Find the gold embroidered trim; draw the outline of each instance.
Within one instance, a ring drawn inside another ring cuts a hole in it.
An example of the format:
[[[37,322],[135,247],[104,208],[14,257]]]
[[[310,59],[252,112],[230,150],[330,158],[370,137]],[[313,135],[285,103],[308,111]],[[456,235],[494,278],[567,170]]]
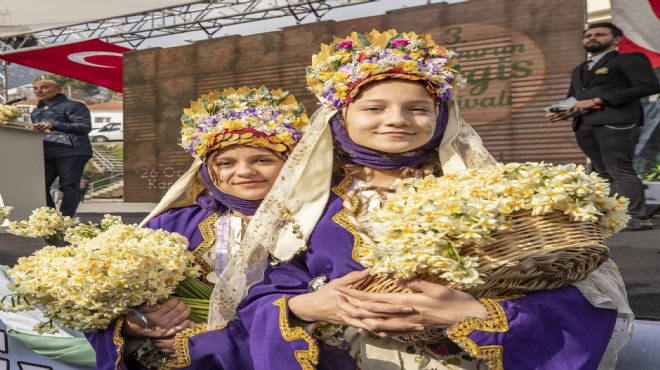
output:
[[[297,326],[292,328],[289,324],[288,317],[287,300],[285,296],[284,296],[273,302],[273,305],[278,306],[280,310],[279,321],[280,331],[284,339],[289,342],[300,339],[304,340],[309,345],[309,350],[297,350],[294,354],[302,369],[305,370],[313,370],[318,363],[319,349],[317,345],[309,334],[302,328]]]
[[[500,301],[518,298],[521,296],[513,296],[494,299],[488,298],[478,299],[488,312],[488,319],[484,320],[479,318],[469,317],[447,329],[446,336],[467,352],[473,357],[486,360],[490,370],[503,370],[503,348],[499,345],[478,346],[475,342],[468,338],[469,334],[476,330],[495,333],[503,333],[509,330],[509,324],[505,312],[498,302]]]
[[[348,193],[349,189],[350,186],[352,182],[352,178],[348,172],[344,170],[344,175],[342,179],[338,184],[331,188],[331,191],[335,193],[337,195],[344,200],[347,200],[346,194]]]
[[[169,370],[187,367],[192,365],[192,360],[190,356],[189,346],[189,342],[192,337],[202,333],[209,332],[208,328],[206,324],[199,324],[177,333],[174,339],[174,347],[176,355],[176,359],[170,359],[164,362],[159,368],[159,370]],[[215,329],[216,330],[220,330],[225,328],[226,324]]]
[[[212,284],[206,280],[206,276],[210,273],[214,271],[214,266],[210,266],[202,257],[209,249],[213,247],[216,240],[215,225],[220,216],[218,213],[213,213],[204,220],[199,223],[198,227],[202,236],[203,240],[192,252],[195,258],[195,260],[202,269],[202,276],[204,277],[203,281],[208,284]]]
[[[344,228],[354,236],[354,240],[352,252],[352,258],[357,261],[360,254],[359,252],[363,246],[363,242],[358,232],[350,222],[346,213],[346,209],[344,208],[332,217],[333,221]],[[349,200],[347,196],[352,180],[351,176],[345,170],[343,179],[335,186],[330,190],[345,201]],[[359,197],[355,196],[350,201],[352,210],[354,213],[359,204]]]
[[[124,320],[123,316],[116,319],[115,326],[113,334],[113,342],[116,347],[116,352],[118,357],[115,363],[115,370],[121,369],[121,365],[123,361],[123,350],[125,342],[121,334],[121,330],[123,326]]]

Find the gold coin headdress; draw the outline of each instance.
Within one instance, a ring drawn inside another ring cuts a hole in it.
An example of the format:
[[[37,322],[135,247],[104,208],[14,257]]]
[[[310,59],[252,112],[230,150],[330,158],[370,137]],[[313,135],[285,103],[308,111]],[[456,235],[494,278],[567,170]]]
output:
[[[239,89],[227,89],[203,95],[196,101],[191,101],[191,107],[185,109],[182,117],[181,146],[194,157],[204,160],[213,150],[237,144],[242,144],[265,147],[278,152],[289,152],[300,139],[309,122],[304,106],[296,101],[295,97],[282,90],[269,90],[265,87],[255,88],[244,87]]]
[[[398,78],[423,81],[429,94],[439,101],[446,101],[454,98],[457,86],[464,84],[464,80],[460,75],[455,53],[435,43],[429,34],[399,33],[394,29],[381,33],[373,29],[370,33],[363,35],[356,32],[345,38],[335,38],[331,44],[322,44],[320,53],[313,56],[312,65],[307,68],[306,73],[308,87],[324,105],[336,108],[344,107],[354,99],[360,87],[370,82],[386,78]]]

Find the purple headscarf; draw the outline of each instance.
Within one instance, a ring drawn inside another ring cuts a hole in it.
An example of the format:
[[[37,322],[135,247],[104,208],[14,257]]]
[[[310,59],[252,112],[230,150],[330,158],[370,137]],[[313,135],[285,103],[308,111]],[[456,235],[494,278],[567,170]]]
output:
[[[412,151],[394,154],[381,152],[364,147],[357,144],[351,139],[342,124],[341,114],[339,113],[334,116],[331,123],[331,127],[335,144],[343,151],[339,159],[345,163],[353,163],[363,165],[371,168],[387,170],[399,170],[420,164],[430,159],[433,155],[437,155],[436,149],[440,145],[448,120],[448,110],[443,102],[440,106],[440,111],[436,119],[436,126],[432,137],[426,144]]]
[[[206,163],[204,163],[200,169],[200,175],[206,187],[207,191],[202,193],[198,196],[196,202],[203,208],[215,212],[223,212],[228,209],[237,211],[245,215],[253,215],[259,206],[260,201],[251,201],[229,195],[219,190],[215,185],[212,180]]]

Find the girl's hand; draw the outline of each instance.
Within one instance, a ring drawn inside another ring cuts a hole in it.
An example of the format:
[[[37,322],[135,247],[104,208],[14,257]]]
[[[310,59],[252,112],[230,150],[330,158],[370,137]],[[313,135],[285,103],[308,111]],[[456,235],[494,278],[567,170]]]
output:
[[[158,305],[144,305],[135,309],[147,318],[147,324],[133,312],[126,315],[122,329],[122,334],[127,337],[134,338],[159,338],[172,337],[178,332],[190,326],[192,323],[188,320],[191,310],[186,304],[174,298],[172,298],[162,304]]]
[[[172,359],[176,358],[176,353],[174,347],[174,337],[168,337],[166,338],[157,338],[151,339],[151,343],[157,348],[165,355]]]
[[[335,288],[347,288],[369,276],[369,270],[352,272],[342,277],[333,280],[315,292],[299,295],[290,299],[288,302],[289,308],[293,315],[306,322],[325,321],[340,324],[348,324],[339,315],[343,312],[337,305],[337,298],[342,293]],[[400,312],[400,307],[393,308],[396,312]]]
[[[413,332],[418,332],[428,328],[444,328],[452,325],[470,316],[487,319],[487,312],[480,302],[469,294],[440,285],[416,279],[401,283],[414,293],[370,293],[344,287],[335,288],[343,294],[337,297],[337,305],[343,311],[337,315],[346,323],[354,327],[374,333],[381,336],[403,335]]]

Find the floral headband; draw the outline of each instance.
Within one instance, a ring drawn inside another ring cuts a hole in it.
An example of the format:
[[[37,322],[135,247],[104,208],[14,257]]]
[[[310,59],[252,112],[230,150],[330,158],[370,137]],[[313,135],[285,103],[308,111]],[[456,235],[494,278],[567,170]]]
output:
[[[313,56],[311,66],[307,67],[306,74],[308,87],[324,105],[341,108],[353,101],[361,86],[369,82],[390,77],[423,81],[430,95],[441,101],[454,99],[456,87],[464,85],[466,81],[459,74],[460,67],[457,63],[454,52],[436,44],[429,34],[399,33],[394,29],[382,33],[373,30],[365,35],[354,32],[348,37],[343,39],[337,38],[330,44],[322,44],[320,53]]]
[[[280,89],[269,91],[266,87],[254,88],[243,87],[239,89],[227,89],[203,95],[196,101],[191,101],[191,107],[184,110],[182,117],[181,146],[194,157],[204,160],[213,150],[237,144],[242,144],[265,147],[278,152],[289,152],[300,139],[309,122],[304,106],[296,101],[295,97]]]

